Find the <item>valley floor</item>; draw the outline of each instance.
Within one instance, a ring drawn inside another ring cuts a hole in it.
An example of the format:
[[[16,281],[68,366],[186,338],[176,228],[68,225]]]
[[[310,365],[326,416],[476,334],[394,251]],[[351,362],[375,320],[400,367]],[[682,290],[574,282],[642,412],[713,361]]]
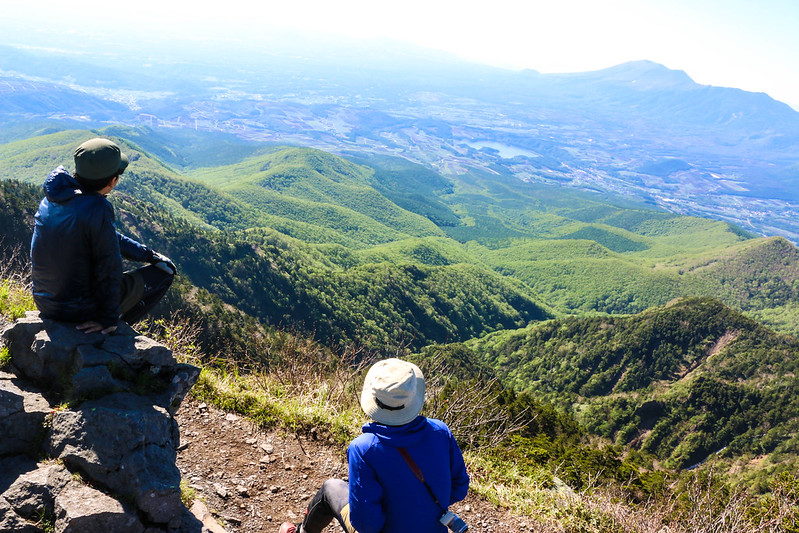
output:
[[[218,523],[222,524],[227,532],[276,532],[283,521],[300,522],[306,506],[318,488],[328,477],[347,477],[347,466],[344,453],[322,442],[277,431],[263,431],[246,419],[187,397],[177,414],[181,437],[181,443],[177,463],[184,480],[194,492],[194,497],[204,503]],[[529,519],[516,516],[470,493],[465,500],[451,507],[457,514],[464,518],[473,532],[546,531]],[[327,527],[326,532],[341,532],[335,523]]]

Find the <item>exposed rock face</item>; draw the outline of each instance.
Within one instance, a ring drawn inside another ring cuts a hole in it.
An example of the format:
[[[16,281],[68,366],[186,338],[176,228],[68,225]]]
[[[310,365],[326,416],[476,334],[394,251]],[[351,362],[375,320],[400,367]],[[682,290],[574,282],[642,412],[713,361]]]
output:
[[[40,532],[51,526],[58,532],[201,532],[205,528],[180,501],[180,474],[175,464],[179,435],[173,415],[199,375],[199,368],[177,362],[169,349],[122,324],[113,335],[85,334],[72,325],[41,319],[33,311],[3,331],[2,338],[11,356],[11,365],[0,371],[0,531]]]

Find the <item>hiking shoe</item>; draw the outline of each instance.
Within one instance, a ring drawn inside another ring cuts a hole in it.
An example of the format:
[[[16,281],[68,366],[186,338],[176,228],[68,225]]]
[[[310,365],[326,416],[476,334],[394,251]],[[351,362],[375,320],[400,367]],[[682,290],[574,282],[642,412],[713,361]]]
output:
[[[281,526],[279,530],[279,533],[296,533],[296,529],[295,525],[289,522],[284,522]]]

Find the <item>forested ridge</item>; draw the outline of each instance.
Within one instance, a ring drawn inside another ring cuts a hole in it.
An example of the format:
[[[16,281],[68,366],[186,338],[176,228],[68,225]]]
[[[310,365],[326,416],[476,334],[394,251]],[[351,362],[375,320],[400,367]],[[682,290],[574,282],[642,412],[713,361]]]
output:
[[[295,329],[336,346],[354,343],[373,350],[402,345],[420,347],[428,343],[468,339],[496,329],[521,326],[551,315],[512,282],[487,269],[467,264],[433,266],[382,262],[343,268],[332,263],[323,255],[304,244],[267,229],[233,233],[203,230],[180,219],[175,219],[150,205],[122,193],[114,197],[121,229],[174,259],[188,282],[270,326]],[[8,244],[15,239],[25,250],[30,236],[30,215],[36,208],[18,201],[12,182],[2,182],[9,200],[5,212],[8,217],[18,216],[17,231],[8,237]],[[37,196],[33,187],[18,185],[30,201]]]
[[[556,462],[569,452],[579,466],[569,479],[578,486],[599,469],[618,480],[642,465],[639,488],[647,484],[648,458],[636,466],[624,463],[622,450],[633,450],[676,470],[716,456],[730,465],[762,454],[770,459],[760,471],[773,474],[792,467],[796,453],[796,338],[768,330],[761,322],[785,332],[798,331],[799,253],[782,238],[756,238],[727,223],[674,215],[615,199],[527,184],[509,176],[474,173],[448,178],[398,159],[365,157],[348,160],[323,152],[289,147],[231,147],[203,168],[186,162],[208,145],[199,141],[184,155],[176,143],[158,159],[141,146],[154,144],[146,132],[117,127],[113,131],[133,162],[110,199],[116,210],[119,229],[173,258],[182,274],[158,311],[164,318],[177,311],[198,325],[204,353],[253,368],[268,368],[276,356],[275,342],[317,342],[327,350],[365,355],[414,354],[424,361],[442,357],[480,367],[499,378],[502,398],[520,412],[530,407],[544,425],[525,434],[510,453]],[[27,255],[31,223],[45,175],[57,164],[69,165],[69,153],[78,142],[102,132],[57,132],[0,146],[0,176],[26,182],[0,180],[4,245]],[[587,445],[587,431],[618,446],[599,451]],[[481,373],[467,372],[460,378],[467,383]]]
[[[384,157],[366,157],[349,161],[320,151],[285,147],[228,146],[223,142],[215,159],[207,155],[210,140],[182,132],[165,148],[158,144],[164,133],[148,138],[146,128],[112,127],[108,131],[160,149],[166,159],[184,166],[170,167],[127,138],[117,138],[134,162],[122,181],[118,192],[152,204],[158,211],[202,229],[229,232],[267,228],[296,239],[340,266],[366,265],[380,261],[441,266],[464,262],[494,271],[523,286],[528,295],[559,313],[636,313],[678,297],[713,296],[783,332],[799,333],[797,249],[782,238],[770,244],[724,222],[674,215],[622,200],[526,183],[508,175],[490,175],[472,172],[449,178],[403,160]],[[70,167],[69,155],[74,144],[100,132],[65,131],[0,145],[0,175],[38,185],[57,163]],[[201,168],[185,166],[187,159],[223,164]]]
[[[777,334],[712,298],[684,299],[628,317],[565,317],[512,332],[495,333],[464,344],[515,388],[552,401],[573,412],[587,429],[621,444],[630,445],[655,455],[672,468],[687,468],[713,455],[733,462],[745,457],[769,456],[763,470],[781,471],[794,467],[799,445],[796,435],[799,412],[799,342],[795,337]]]

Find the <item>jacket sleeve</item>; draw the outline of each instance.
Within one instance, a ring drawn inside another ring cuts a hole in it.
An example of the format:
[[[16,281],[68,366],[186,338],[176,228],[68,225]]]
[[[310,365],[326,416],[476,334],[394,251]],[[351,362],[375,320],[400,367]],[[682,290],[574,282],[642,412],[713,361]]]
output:
[[[466,497],[470,481],[463,458],[462,453],[454,437],[450,432],[449,436],[450,440],[450,467],[452,479],[451,498],[449,505],[462,500]]]
[[[364,452],[369,449],[352,442],[348,449],[349,475],[349,491],[350,521],[353,527],[360,533],[380,533],[385,523],[385,517],[381,503],[383,490],[376,477],[375,471],[364,459]]]
[[[122,262],[117,234],[113,224],[113,212],[109,204],[107,208],[98,210],[96,218],[89,226],[92,232],[91,247],[94,283],[95,290],[93,295],[98,315],[96,319],[104,328],[117,324],[120,313],[119,305],[121,298]]]
[[[153,257],[153,253],[151,249],[144,245],[118,232],[116,233],[118,241],[120,253],[123,258],[139,262],[150,262]]]

